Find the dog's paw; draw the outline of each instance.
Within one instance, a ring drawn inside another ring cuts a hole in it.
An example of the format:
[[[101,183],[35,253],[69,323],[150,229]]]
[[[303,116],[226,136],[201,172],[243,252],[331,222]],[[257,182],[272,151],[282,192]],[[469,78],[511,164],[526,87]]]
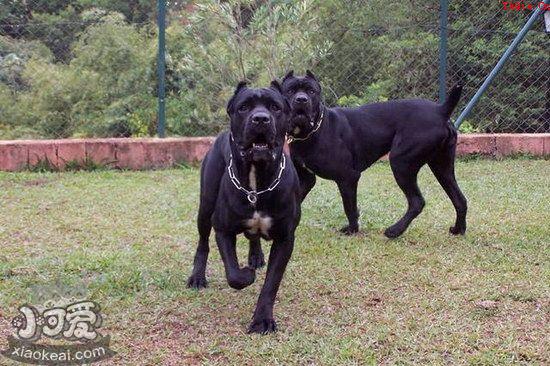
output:
[[[404,230],[398,227],[392,226],[391,226],[384,231],[384,235],[389,238],[391,239],[399,237],[404,231]]]
[[[259,253],[250,254],[248,258],[248,266],[254,269],[258,269],[266,265],[263,252],[260,251]]]
[[[449,232],[453,235],[464,235],[466,230],[466,228],[464,227],[460,227],[454,226],[449,228]]]
[[[277,327],[276,323],[274,319],[253,319],[253,320],[249,327],[247,332],[250,334],[262,334],[264,335],[269,333],[273,333],[277,331]]]
[[[202,288],[206,288],[208,284],[206,279],[205,276],[196,275],[192,275],[188,278],[187,283],[187,287],[190,288],[199,290]]]
[[[246,267],[239,270],[236,275],[231,275],[228,279],[229,286],[235,289],[240,290],[252,284],[255,280],[256,275],[255,274],[255,269],[248,267]]]
[[[350,236],[355,234],[359,232],[359,230],[358,226],[352,226],[346,225],[339,230],[339,232],[347,236]]]

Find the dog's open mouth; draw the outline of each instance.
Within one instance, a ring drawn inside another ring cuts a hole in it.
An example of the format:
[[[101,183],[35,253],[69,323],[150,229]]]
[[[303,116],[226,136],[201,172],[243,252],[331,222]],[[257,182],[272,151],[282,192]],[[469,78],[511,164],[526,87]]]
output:
[[[304,109],[297,109],[293,111],[293,116],[296,118],[305,119],[309,119],[308,114],[308,112]]]
[[[245,145],[245,150],[247,150],[252,153],[257,153],[269,151],[274,147],[274,143],[269,140],[265,135],[261,134],[255,136],[250,142]]]
[[[269,149],[269,145],[266,143],[253,143],[252,145],[252,149],[255,150],[261,151],[263,150],[267,150]]]

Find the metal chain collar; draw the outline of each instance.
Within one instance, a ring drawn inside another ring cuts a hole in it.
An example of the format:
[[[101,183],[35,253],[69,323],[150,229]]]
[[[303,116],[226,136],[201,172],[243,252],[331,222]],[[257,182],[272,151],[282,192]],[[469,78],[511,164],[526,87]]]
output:
[[[321,111],[321,114],[316,127],[305,136],[306,137],[301,138],[290,135],[287,136],[287,140],[289,144],[295,141],[301,141],[306,140],[314,134],[320,128],[323,121],[324,117],[325,108],[323,107]]]
[[[277,187],[280,182],[282,174],[286,166],[286,158],[283,152],[279,168],[279,172],[276,178],[267,189],[261,190],[263,191],[248,190],[243,187],[234,173],[232,168],[233,160],[232,154],[230,152],[230,161],[228,167],[228,171],[230,179],[234,186],[239,190],[245,193],[249,202],[250,202],[254,207],[257,201],[257,196],[262,194],[273,190]]]

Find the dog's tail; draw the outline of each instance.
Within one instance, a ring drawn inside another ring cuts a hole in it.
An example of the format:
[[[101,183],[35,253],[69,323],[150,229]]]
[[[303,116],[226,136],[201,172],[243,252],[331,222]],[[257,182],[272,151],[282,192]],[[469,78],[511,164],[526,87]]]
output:
[[[445,102],[441,106],[441,110],[447,120],[451,115],[452,113],[459,101],[462,92],[463,86],[461,85],[455,85],[451,90]]]

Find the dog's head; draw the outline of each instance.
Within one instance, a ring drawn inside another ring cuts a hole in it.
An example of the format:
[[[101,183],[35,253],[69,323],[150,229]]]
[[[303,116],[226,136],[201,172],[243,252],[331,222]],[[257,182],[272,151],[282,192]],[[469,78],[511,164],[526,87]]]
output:
[[[270,162],[276,159],[283,147],[288,126],[290,106],[283,96],[281,86],[277,81],[273,81],[269,88],[248,88],[245,82],[239,83],[227,106],[227,111],[231,121],[231,131],[235,145],[241,157],[250,162]]]
[[[291,106],[291,112],[289,129],[289,133],[295,136],[302,135],[306,135],[315,128],[318,116],[320,112],[321,104],[321,88],[320,84],[315,76],[311,71],[307,70],[306,75],[301,77],[294,76],[293,71],[288,72],[282,81],[283,94]]]

